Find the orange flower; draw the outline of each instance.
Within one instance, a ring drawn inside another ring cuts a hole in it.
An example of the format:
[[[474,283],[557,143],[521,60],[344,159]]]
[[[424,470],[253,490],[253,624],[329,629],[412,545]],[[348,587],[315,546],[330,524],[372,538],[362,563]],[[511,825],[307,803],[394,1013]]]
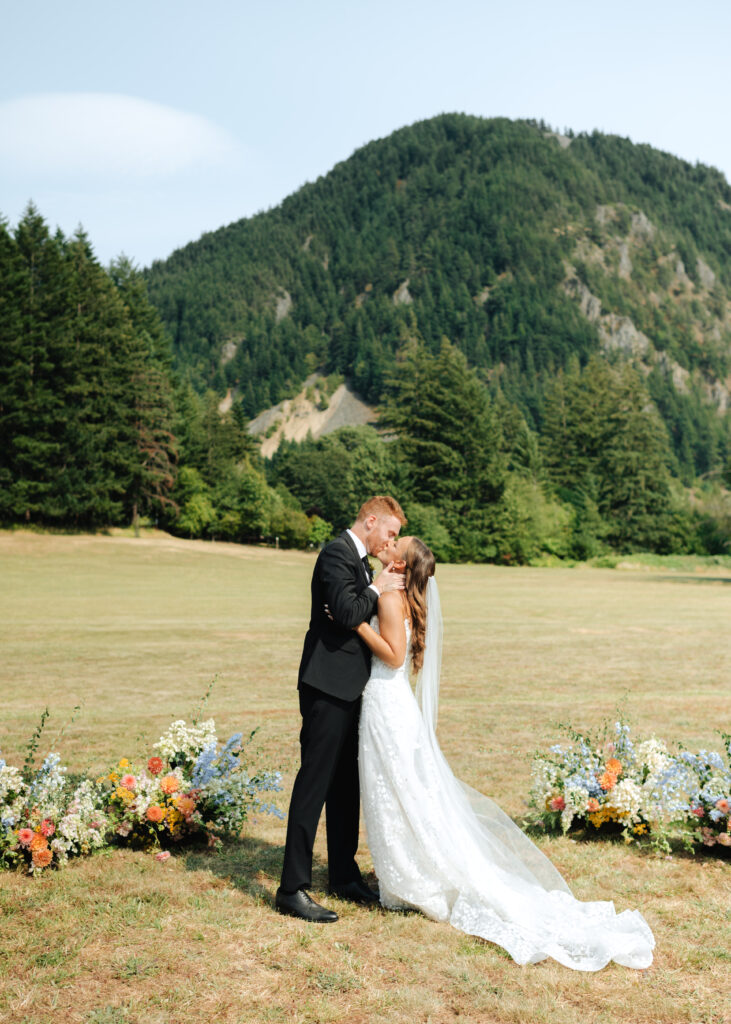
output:
[[[35,867],[44,868],[48,866],[51,862],[53,855],[51,850],[47,848],[43,849],[38,849],[33,852],[32,857],[32,862]]]
[[[146,812],[146,816],[148,820],[154,823],[159,823],[165,818],[165,811],[159,805],[151,805]]]
[[[161,779],[160,786],[164,793],[170,795],[178,791],[180,784],[178,778],[174,775],[167,775]]]
[[[34,852],[48,849],[48,843],[45,837],[39,833],[36,833],[30,843],[30,850]]]
[[[605,771],[598,780],[601,787],[605,792],[613,789],[617,781],[617,776],[609,771]]]
[[[160,773],[163,768],[163,760],[159,757],[153,756],[148,760],[147,767],[151,774],[156,775]]]
[[[175,801],[175,806],[181,814],[187,818],[191,815],[195,809],[195,802],[190,796],[180,795]]]
[[[721,798],[716,802],[715,807],[719,810],[724,814],[728,815],[730,809],[729,800],[725,798]]]
[[[617,777],[622,773],[622,766],[620,761],[615,758],[610,758],[606,763],[605,767],[607,772]]]
[[[597,812],[599,809],[599,801],[595,798],[589,798],[587,805],[587,811],[592,812]]]

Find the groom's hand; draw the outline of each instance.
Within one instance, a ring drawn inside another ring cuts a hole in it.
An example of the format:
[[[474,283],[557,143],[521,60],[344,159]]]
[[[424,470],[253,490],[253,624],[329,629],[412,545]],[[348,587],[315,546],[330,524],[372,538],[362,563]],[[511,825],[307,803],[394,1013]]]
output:
[[[391,570],[395,562],[391,561],[375,580],[373,584],[378,591],[379,595],[387,592],[401,590],[405,589],[405,575],[401,572]]]

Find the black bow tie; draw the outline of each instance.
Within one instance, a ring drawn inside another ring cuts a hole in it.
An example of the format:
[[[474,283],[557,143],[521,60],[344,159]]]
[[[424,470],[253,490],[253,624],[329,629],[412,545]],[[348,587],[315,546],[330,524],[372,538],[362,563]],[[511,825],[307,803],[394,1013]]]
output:
[[[365,570],[369,583],[372,581],[372,573],[369,561],[367,555],[363,556],[361,560]]]

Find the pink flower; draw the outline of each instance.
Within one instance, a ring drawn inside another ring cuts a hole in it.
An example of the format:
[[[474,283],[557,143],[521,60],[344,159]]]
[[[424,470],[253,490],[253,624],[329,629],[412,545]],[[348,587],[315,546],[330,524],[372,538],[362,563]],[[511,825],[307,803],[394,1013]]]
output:
[[[728,832],[723,832],[718,834],[717,839],[718,843],[724,846],[731,846],[731,834]]]
[[[34,831],[28,828],[23,828],[19,830],[18,837],[20,843],[24,846],[29,846],[35,834]]]
[[[561,796],[557,796],[551,800],[549,805],[551,810],[556,812],[564,810],[566,806],[564,798]]]
[[[121,786],[127,789],[132,790],[136,785],[136,779],[132,774],[127,774],[121,777]]]
[[[41,831],[44,836],[48,838],[54,834],[55,830],[55,826],[53,822],[49,819],[44,819],[41,824]]]
[[[711,846],[715,845],[717,837],[710,828],[705,827],[701,829],[702,841],[704,845],[711,847]]]
[[[121,836],[125,838],[129,835],[132,830],[132,825],[128,822],[122,822],[116,829],[116,833]]]
[[[701,807],[695,807],[691,809],[691,813],[696,816],[702,818],[704,815],[704,809]]]
[[[157,861],[163,862],[169,859],[171,855],[169,851],[161,851],[154,856]]]
[[[730,807],[729,800],[725,798],[721,798],[716,802],[715,807],[719,810],[724,814],[728,815]]]

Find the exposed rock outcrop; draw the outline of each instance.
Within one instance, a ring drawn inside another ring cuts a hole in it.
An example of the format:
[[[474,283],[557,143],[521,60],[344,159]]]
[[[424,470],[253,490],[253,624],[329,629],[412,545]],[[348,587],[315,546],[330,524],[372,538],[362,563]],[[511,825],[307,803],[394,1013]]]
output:
[[[376,411],[356,396],[346,384],[341,384],[327,400],[326,407],[321,409],[322,399],[319,389],[324,380],[319,374],[313,374],[306,380],[302,390],[295,398],[286,400],[260,413],[248,426],[249,434],[261,437],[261,454],[270,459],[283,439],[302,442],[309,434],[316,439],[343,427],[374,423],[377,419]]]
[[[293,305],[293,301],[289,292],[285,289],[281,288],[275,296],[275,320],[278,323],[287,316]]]
[[[395,305],[409,305],[413,303],[413,298],[410,293],[408,287],[410,280],[408,277],[398,288],[393,295],[393,301]]]

